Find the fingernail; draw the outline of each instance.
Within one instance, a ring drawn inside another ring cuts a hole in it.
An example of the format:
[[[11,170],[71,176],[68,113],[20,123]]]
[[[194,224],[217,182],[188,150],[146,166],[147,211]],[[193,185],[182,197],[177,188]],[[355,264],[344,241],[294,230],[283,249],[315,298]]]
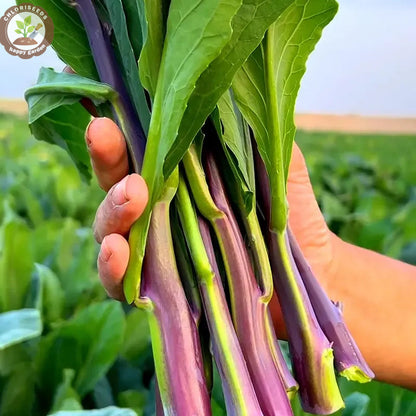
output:
[[[129,199],[127,193],[127,189],[129,176],[127,176],[116,185],[112,193],[112,200],[114,204],[114,205],[119,206],[123,205],[129,201]]]
[[[95,127],[99,130],[98,131],[101,129],[100,124],[98,124],[96,124],[101,122],[107,118],[105,117],[93,117],[91,121],[89,123],[86,129],[85,134],[85,138],[88,148],[91,146],[92,142],[90,138],[90,130],[93,125],[93,124],[98,126]],[[97,134],[97,131],[95,131],[94,134]]]
[[[88,149],[90,147],[92,142],[91,141],[89,133],[89,130],[92,124],[95,120],[95,118],[93,118],[89,123],[86,129],[85,134],[85,138]]]
[[[107,263],[112,255],[112,251],[109,249],[105,243],[105,242],[102,243],[100,254],[100,258],[102,262]]]

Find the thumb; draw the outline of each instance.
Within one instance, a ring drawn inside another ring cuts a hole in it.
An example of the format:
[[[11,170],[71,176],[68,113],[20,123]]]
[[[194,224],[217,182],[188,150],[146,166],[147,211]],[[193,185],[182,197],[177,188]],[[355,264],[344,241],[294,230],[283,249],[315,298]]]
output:
[[[290,226],[303,252],[313,268],[325,264],[325,258],[333,256],[330,252],[330,232],[326,224],[317,202],[313,191],[304,157],[299,147],[295,144],[293,148],[291,163],[289,168],[288,187],[289,219]]]

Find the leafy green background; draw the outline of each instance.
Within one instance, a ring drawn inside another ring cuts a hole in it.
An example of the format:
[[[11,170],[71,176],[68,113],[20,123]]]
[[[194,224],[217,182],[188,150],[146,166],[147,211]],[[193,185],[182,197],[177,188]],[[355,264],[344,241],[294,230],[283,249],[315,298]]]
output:
[[[106,408],[90,415],[115,416],[152,415],[154,390],[153,367],[149,334],[144,313],[108,299],[97,278],[96,261],[98,246],[94,241],[91,228],[97,205],[104,195],[95,183],[88,185],[81,179],[68,155],[56,146],[34,140],[30,135],[26,119],[0,113],[0,381],[0,416],[46,415],[65,410],[94,409]],[[21,313],[13,319],[16,331],[10,331],[11,309]],[[122,411],[119,407],[132,409]]]
[[[310,173],[316,196],[330,228],[342,238],[347,241],[411,263],[416,265],[416,166],[414,162],[415,136],[359,135],[332,133],[310,133],[299,131],[296,140],[304,152]]]
[[[153,415],[154,372],[146,320],[142,312],[108,299],[98,280],[95,263],[99,247],[93,241],[91,226],[96,208],[104,195],[94,181],[90,186],[81,180],[67,154],[57,147],[30,138],[26,119],[0,113],[0,416],[13,416],[58,414],[62,416],[69,416],[74,409],[104,409],[84,413],[93,416],[114,416]],[[300,131],[296,137],[306,157],[319,203],[331,228],[346,240],[416,264],[416,167],[412,162],[415,137],[393,136],[350,135],[330,133],[308,133]],[[416,394],[403,389],[375,382],[363,386],[340,380],[347,407],[341,414],[345,416],[408,416],[416,414]],[[223,415],[218,378],[214,388],[214,415]],[[11,318],[19,331],[9,331]],[[299,406],[295,403],[295,415],[304,415]]]

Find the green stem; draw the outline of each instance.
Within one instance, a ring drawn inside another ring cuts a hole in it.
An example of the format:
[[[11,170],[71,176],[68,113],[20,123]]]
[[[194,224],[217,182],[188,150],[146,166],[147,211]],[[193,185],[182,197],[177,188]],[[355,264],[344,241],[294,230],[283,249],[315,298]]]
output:
[[[228,309],[220,278],[214,271],[207,253],[200,231],[196,212],[192,202],[184,179],[181,176],[176,199],[176,203],[182,225],[197,275],[206,315],[212,338],[215,359],[221,374],[224,391],[230,400],[227,401],[228,406],[232,406],[231,414],[245,416],[252,416],[261,414],[247,368],[237,338]]]
[[[286,274],[287,278],[287,282],[293,297],[293,302],[296,306],[297,313],[297,317],[302,327],[306,330],[304,331],[305,337],[305,342],[308,350],[313,348],[313,343],[309,336],[307,336],[311,334],[310,319],[310,315],[306,309],[303,305],[303,297],[301,292],[299,289],[298,284],[292,265],[289,255],[288,250],[286,250],[285,233],[273,234],[276,236],[277,244],[280,250],[280,255],[282,260],[282,264]]]
[[[201,165],[198,154],[194,145],[193,144],[184,156],[183,162],[188,180],[197,204],[199,210],[203,216],[211,221],[217,218],[223,218],[224,214],[219,210],[212,198],[208,185],[206,181],[206,177]]]
[[[202,311],[202,304],[197,281],[196,280],[195,273],[183,233],[181,228],[177,211],[173,209],[171,212],[171,229],[172,233],[175,237],[173,240],[176,262],[186,296],[195,322],[198,328],[200,324],[203,312]]]
[[[286,183],[284,171],[283,140],[280,134],[278,115],[278,110],[277,87],[275,75],[275,68],[274,33],[275,27],[273,24],[267,32],[265,38],[265,66],[266,94],[268,114],[268,133],[270,136],[270,141],[274,144],[271,147],[270,162],[273,169],[277,170],[277,174],[270,175],[271,199],[272,211],[270,221],[270,227],[272,231],[281,233],[285,231],[288,217],[288,210],[286,196]]]
[[[254,260],[254,264],[257,278],[262,283],[262,296],[260,299],[267,309],[273,294],[274,289],[272,272],[267,249],[255,208],[250,213],[245,216],[244,220],[247,233],[250,239],[251,252]],[[275,364],[278,369],[284,385],[288,394],[289,398],[292,398],[298,389],[298,384],[291,374],[287,366],[278,344],[275,331],[269,310],[266,311],[265,327],[271,352],[272,352]]]
[[[201,349],[204,365],[204,370],[208,391],[211,392],[213,383],[213,369],[212,356],[210,350],[210,338],[206,319],[203,313],[203,308],[196,275],[182,229],[180,225],[179,215],[177,210],[171,210],[171,230],[174,237],[173,242],[176,260],[178,269],[182,283],[191,311],[194,320],[198,330]]]
[[[256,275],[261,284],[262,290],[262,294],[261,301],[267,305],[270,301],[273,295],[273,280],[271,268],[267,250],[263,235],[258,219],[255,208],[253,210],[244,216],[244,220],[247,233],[249,237],[251,250],[254,260]]]

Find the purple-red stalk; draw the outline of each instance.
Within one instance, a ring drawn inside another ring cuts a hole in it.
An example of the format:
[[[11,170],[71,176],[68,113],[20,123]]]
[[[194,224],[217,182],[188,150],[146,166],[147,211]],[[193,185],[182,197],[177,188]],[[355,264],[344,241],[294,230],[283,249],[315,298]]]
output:
[[[73,2],[82,22],[86,32],[97,71],[101,82],[109,84],[119,95],[119,101],[121,113],[115,116],[123,130],[130,149],[131,156],[135,170],[139,173],[141,169],[146,143],[146,137],[138,116],[133,105],[121,74],[120,68],[113,51],[108,32],[103,29],[97,14],[92,0],[79,0]]]
[[[274,360],[269,339],[267,335],[266,326],[268,307],[261,299],[262,293],[257,283],[241,233],[227,197],[217,164],[212,153],[208,152],[204,155],[205,169],[212,198],[216,206],[224,215],[213,219],[213,224],[221,249],[228,280],[234,324],[244,356],[246,360],[256,393],[262,409],[265,415],[293,415],[282,379]]]

